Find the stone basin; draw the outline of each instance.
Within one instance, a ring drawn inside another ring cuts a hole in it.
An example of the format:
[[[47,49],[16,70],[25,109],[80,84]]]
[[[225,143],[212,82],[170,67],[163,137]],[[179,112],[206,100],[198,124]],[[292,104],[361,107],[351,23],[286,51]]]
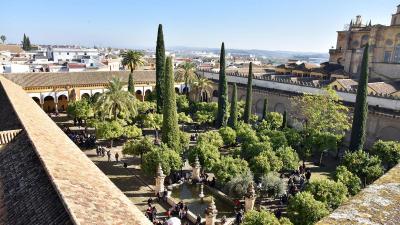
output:
[[[183,183],[182,185],[176,186],[172,189],[171,197],[177,200],[178,202],[181,201],[188,205],[189,210],[196,215],[200,214],[203,218],[207,207],[211,201],[211,197],[213,197],[218,211],[217,218],[222,218],[220,217],[226,216],[227,218],[235,216],[234,210],[234,206],[233,202],[216,193],[209,188],[205,184],[204,189],[204,193],[205,197],[203,203],[199,197],[201,185],[199,184],[193,184]]]

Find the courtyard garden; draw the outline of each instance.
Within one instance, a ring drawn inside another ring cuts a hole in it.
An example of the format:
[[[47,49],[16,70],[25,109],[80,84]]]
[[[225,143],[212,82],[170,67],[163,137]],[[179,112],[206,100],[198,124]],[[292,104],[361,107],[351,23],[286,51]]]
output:
[[[355,148],[351,143],[350,152],[344,142],[346,132],[350,131],[352,118],[349,109],[341,103],[335,91],[328,88],[320,95],[303,95],[292,98],[292,112],[268,112],[268,98],[264,102],[264,109],[261,115],[252,114],[252,63],[249,68],[247,100],[241,103],[237,99],[237,87],[233,85],[232,95],[228,97],[228,86],[225,75],[225,50],[223,44],[221,50],[218,102],[211,102],[202,94],[213,85],[209,80],[196,74],[194,66],[187,63],[174,72],[171,59],[162,60],[163,66],[162,78],[158,77],[156,90],[141,101],[134,97],[134,81],[131,73],[126,91],[122,82],[115,78],[109,82],[108,91],[99,96],[78,100],[69,104],[67,110],[70,120],[58,121],[66,132],[132,201],[147,213],[150,198],[162,197],[172,191],[172,197],[188,206],[188,211],[195,211],[195,221],[204,216],[204,210],[215,200],[208,200],[203,205],[201,194],[215,197],[216,207],[221,213],[217,220],[221,223],[265,224],[266,220],[273,224],[312,224],[323,218],[364,187],[377,179],[386,171],[397,164],[400,158],[400,143],[377,141],[370,150],[363,150],[363,143]],[[140,62],[140,55],[137,51],[124,54],[124,63],[133,71]],[[176,206],[158,200],[154,205],[159,216],[169,216]],[[175,93],[174,82],[184,82],[186,87],[184,93]],[[155,178],[164,177],[163,184],[168,189],[156,191]],[[199,178],[195,177],[195,168],[200,168]],[[150,213],[150,220],[157,219]],[[247,204],[248,199],[254,200],[251,204]],[[353,122],[360,118],[355,115]],[[175,212],[182,216],[179,210]]]

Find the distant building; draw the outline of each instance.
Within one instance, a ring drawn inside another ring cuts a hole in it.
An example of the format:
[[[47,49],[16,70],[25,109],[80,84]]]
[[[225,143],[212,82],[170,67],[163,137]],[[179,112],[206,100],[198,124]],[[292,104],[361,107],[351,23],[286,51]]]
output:
[[[52,59],[55,63],[60,62],[69,62],[74,61],[81,62],[82,59],[98,59],[99,53],[98,49],[90,48],[48,48],[48,57]]]
[[[30,66],[28,65],[12,64],[2,65],[3,69],[3,73],[26,73],[30,72]]]
[[[379,78],[386,81],[400,81],[400,5],[398,5],[396,13],[392,15],[391,25],[387,26],[378,24],[373,26],[370,20],[368,23],[363,23],[361,16],[357,16],[355,20],[351,20],[349,26],[342,31],[338,31],[337,43],[336,48],[330,50],[330,62],[339,64],[344,66],[344,71],[347,72],[356,77],[360,71],[363,51],[363,47],[368,43],[370,44],[369,59],[370,73],[372,78]]]

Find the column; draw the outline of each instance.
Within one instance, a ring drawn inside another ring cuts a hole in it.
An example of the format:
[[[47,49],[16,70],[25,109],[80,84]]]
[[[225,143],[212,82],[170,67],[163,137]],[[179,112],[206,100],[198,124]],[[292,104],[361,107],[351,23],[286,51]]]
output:
[[[256,195],[253,182],[251,182],[248,187],[247,192],[245,196],[245,211],[249,211],[254,209],[255,199],[256,201]]]
[[[194,166],[192,172],[192,180],[197,182],[200,181],[200,170],[201,168],[200,163],[197,155],[195,161]]]
[[[211,201],[209,205],[206,210],[206,220],[205,225],[215,225],[216,223],[216,218],[218,211],[217,211],[215,203],[213,198],[211,198]]]
[[[164,189],[164,181],[166,176],[163,173],[163,171],[160,163],[157,169],[156,177],[156,181],[155,194],[160,193],[160,195],[163,193]]]

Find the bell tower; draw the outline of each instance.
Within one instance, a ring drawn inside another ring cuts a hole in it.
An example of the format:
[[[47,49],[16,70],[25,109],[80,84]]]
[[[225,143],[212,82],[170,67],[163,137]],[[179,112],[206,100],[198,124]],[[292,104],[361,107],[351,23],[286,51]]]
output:
[[[396,13],[392,15],[391,25],[393,26],[394,25],[400,25],[400,4],[399,6],[398,4]]]

